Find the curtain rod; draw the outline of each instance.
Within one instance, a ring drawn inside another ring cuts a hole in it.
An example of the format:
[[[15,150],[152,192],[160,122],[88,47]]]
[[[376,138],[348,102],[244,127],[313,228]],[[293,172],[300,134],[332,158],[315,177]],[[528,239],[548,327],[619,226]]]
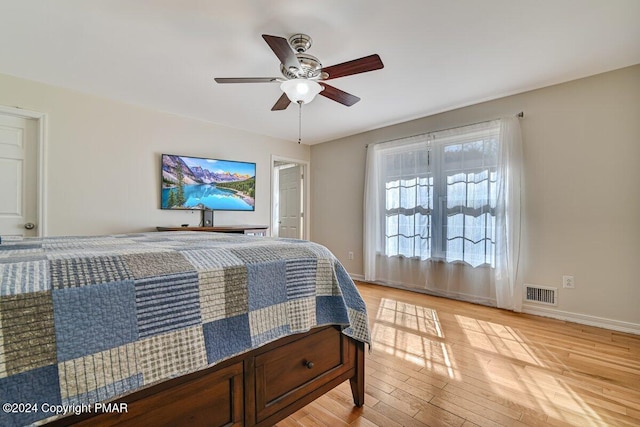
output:
[[[488,120],[485,120],[478,122],[453,127],[426,132],[395,139],[391,140],[382,141],[365,145],[365,148],[371,145],[375,145],[389,142],[394,141],[398,139],[410,138],[428,134],[431,133],[440,132],[458,128],[462,127],[471,126],[492,121],[497,119],[492,119]],[[524,118],[524,112],[522,111],[515,115],[515,117],[520,118]]]

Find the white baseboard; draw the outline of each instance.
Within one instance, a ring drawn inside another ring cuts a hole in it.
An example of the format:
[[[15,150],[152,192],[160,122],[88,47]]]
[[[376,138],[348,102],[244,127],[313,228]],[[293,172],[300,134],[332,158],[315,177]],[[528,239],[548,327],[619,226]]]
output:
[[[530,304],[523,304],[522,311],[524,313],[557,319],[611,330],[640,335],[640,325],[638,324],[611,319],[559,310],[554,308],[541,307]]]
[[[553,308],[541,307],[536,305],[524,303],[522,307],[522,312],[528,314],[557,319],[611,330],[640,335],[640,324],[638,324],[599,317],[577,313],[567,312]],[[363,275],[350,273],[352,280],[365,281]],[[412,290],[408,288],[398,286],[398,288]]]
[[[364,276],[364,275],[348,273],[352,280],[365,281]]]

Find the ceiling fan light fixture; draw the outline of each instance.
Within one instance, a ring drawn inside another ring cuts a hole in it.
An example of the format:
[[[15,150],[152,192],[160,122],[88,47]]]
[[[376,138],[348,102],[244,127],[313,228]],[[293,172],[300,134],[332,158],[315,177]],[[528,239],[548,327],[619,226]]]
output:
[[[315,97],[323,88],[320,84],[312,80],[304,79],[292,79],[283,82],[281,85],[281,89],[292,102],[305,104],[311,102]]]

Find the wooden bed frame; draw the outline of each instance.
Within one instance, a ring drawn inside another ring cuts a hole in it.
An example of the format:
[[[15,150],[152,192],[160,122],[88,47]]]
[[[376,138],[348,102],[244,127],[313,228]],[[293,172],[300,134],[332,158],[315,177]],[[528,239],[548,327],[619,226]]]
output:
[[[234,357],[205,370],[170,380],[128,395],[114,401],[116,409],[127,409],[121,412],[87,413],[69,416],[53,421],[50,426],[74,426],[150,425],[159,426],[168,425],[247,426],[270,426],[283,419],[343,382],[349,378],[355,406],[361,407],[364,403],[364,343],[352,339],[342,334],[337,326],[324,326],[306,333],[286,337],[249,352]]]

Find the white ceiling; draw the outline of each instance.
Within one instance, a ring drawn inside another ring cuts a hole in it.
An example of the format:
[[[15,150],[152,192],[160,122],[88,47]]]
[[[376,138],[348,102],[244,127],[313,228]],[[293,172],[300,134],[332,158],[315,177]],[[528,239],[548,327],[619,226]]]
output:
[[[212,77],[279,77],[279,62],[260,34],[286,36],[303,31],[314,39],[310,52],[326,66],[377,53],[386,67],[380,70],[333,80],[329,84],[363,98],[360,102],[349,108],[320,96],[303,108],[303,143],[313,144],[500,97],[640,63],[640,0],[325,0],[312,2],[303,0],[0,0],[0,72],[33,80],[287,140],[298,141],[298,113],[296,104],[276,113],[269,110],[281,94],[278,84],[215,84]]]

